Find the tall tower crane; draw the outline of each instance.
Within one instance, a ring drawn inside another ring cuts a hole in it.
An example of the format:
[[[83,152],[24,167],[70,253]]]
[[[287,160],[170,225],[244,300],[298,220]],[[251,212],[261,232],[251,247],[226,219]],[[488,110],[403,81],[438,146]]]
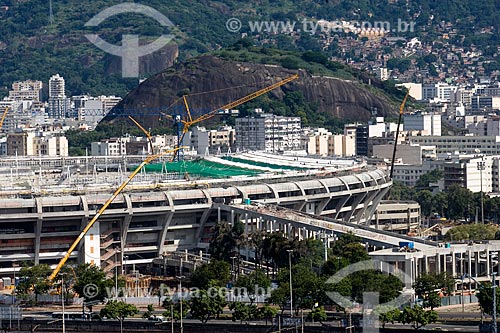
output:
[[[399,112],[399,116],[398,121],[395,139],[391,163],[390,176],[391,181],[393,178],[394,166],[396,155],[397,145],[402,117],[404,110],[405,105],[410,91],[408,90],[400,106]]]
[[[187,115],[186,119],[182,119],[181,115],[176,115],[172,116],[168,115],[166,116],[173,119],[177,126],[178,147],[182,146],[182,142],[186,133],[188,132],[191,126],[211,118],[218,114],[220,110],[224,110],[231,109],[254,99],[292,81],[298,79],[298,73],[276,83],[250,94],[237,100],[217,108],[197,118],[193,119],[187,100],[188,95],[182,96]],[[181,148],[174,153],[174,160],[176,156],[179,161],[181,152]]]

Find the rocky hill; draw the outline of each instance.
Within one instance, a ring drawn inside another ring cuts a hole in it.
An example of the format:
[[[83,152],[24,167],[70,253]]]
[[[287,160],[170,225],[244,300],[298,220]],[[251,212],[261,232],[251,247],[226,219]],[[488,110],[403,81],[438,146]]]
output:
[[[208,54],[177,65],[170,69],[152,77],[130,92],[127,96],[110,114],[106,120],[115,122],[130,113],[150,127],[155,128],[159,126],[158,117],[159,109],[172,115],[179,111],[174,107],[167,108],[173,104],[182,109],[179,97],[186,93],[192,110],[210,111],[273,83],[297,73],[300,78],[269,93],[273,99],[283,100],[288,92],[297,91],[303,95],[305,101],[314,105],[316,111],[331,117],[353,120],[368,120],[375,109],[380,116],[394,115],[396,109],[388,96],[378,89],[362,84],[355,80],[348,80],[330,76],[313,75],[303,69],[287,69],[281,66],[226,60]]]

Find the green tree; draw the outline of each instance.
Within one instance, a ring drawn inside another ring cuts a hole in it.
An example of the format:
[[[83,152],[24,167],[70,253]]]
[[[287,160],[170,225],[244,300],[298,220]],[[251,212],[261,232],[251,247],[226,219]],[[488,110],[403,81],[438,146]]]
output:
[[[327,320],[327,315],[324,307],[322,306],[317,307],[313,308],[309,315],[309,317],[312,321],[321,323]]]
[[[289,303],[290,297],[290,293],[289,284],[287,283],[281,283],[278,288],[277,288],[272,291],[270,296],[268,300],[269,303],[276,305],[280,308],[281,312],[281,315],[283,315],[284,311],[287,310],[287,304]]]
[[[496,225],[478,224],[465,224],[467,225],[462,225],[451,228],[445,235],[445,239],[448,241],[476,240],[492,240],[496,238],[496,233],[500,230]]]
[[[235,287],[241,288],[245,290],[251,301],[253,303],[257,295],[255,294],[264,289],[267,290],[271,285],[271,281],[267,275],[262,271],[262,270],[258,269],[246,275],[240,275],[236,282]]]
[[[214,226],[212,238],[210,242],[209,251],[213,258],[219,260],[230,261],[230,257],[239,253],[238,250],[242,243],[244,234],[244,226],[242,222],[238,221],[231,226],[228,222],[223,221]]]
[[[424,310],[422,307],[418,306],[411,307],[407,306],[404,309],[401,315],[401,323],[406,324],[410,324],[416,331],[423,327],[429,324],[436,322],[438,319],[438,315],[436,311],[432,310]]]
[[[268,320],[272,320],[277,314],[277,309],[273,307],[269,306],[269,304],[265,304],[264,306],[258,308],[257,310],[258,314],[257,315],[259,319],[263,319],[266,321],[266,325],[268,324]]]
[[[401,311],[396,308],[389,311],[382,313],[379,315],[379,319],[381,323],[383,328],[385,329],[385,325],[388,323],[394,324],[395,322],[399,322],[401,318]]]
[[[91,311],[94,304],[100,303],[104,302],[107,298],[114,296],[111,292],[115,286],[115,281],[112,279],[107,279],[105,273],[101,268],[91,264],[81,264],[76,267],[75,271],[77,279],[72,289],[79,295],[84,298],[84,303],[89,309]],[[119,280],[118,287],[124,287],[124,280]],[[89,289],[89,286],[96,286],[93,288]]]
[[[361,243],[361,238],[351,233],[348,233],[341,236],[334,244],[332,248],[332,257],[341,257],[346,259],[348,263],[352,264],[353,263],[369,259],[368,253],[364,247]]]
[[[203,323],[205,323],[212,318],[217,317],[222,313],[224,308],[227,304],[224,297],[218,293],[213,293],[209,294],[207,290],[200,289],[192,296],[189,302],[189,305],[192,318],[200,320]],[[215,290],[212,287],[211,291]]]
[[[292,266],[292,280],[293,294],[292,292],[294,309],[297,313],[301,309],[312,309],[315,303],[324,297],[323,296],[324,284],[321,278],[316,275],[307,265],[301,264]],[[290,277],[288,269],[281,269],[277,278],[279,285],[289,287],[289,279]],[[287,304],[289,301],[289,290],[287,297]],[[285,300],[279,300],[277,304]],[[280,294],[284,296],[286,294],[282,293]]]
[[[153,304],[150,304],[147,306],[147,310],[143,313],[142,318],[145,319],[149,319],[152,315],[154,312],[154,308]]]
[[[433,198],[433,203],[432,210],[435,212],[439,213],[439,215],[443,217],[448,215],[446,213],[448,210],[448,197],[447,193],[443,192],[438,192]]]
[[[481,308],[482,312],[492,316],[493,310],[493,291],[490,283],[486,282],[481,285],[479,289],[479,293],[477,294],[478,302]],[[500,313],[500,288],[495,288],[496,298],[496,306],[497,314]]]
[[[45,293],[50,289],[51,285],[50,281],[47,279],[52,272],[51,268],[45,264],[40,264],[29,267],[22,267],[18,274],[20,281],[16,289],[16,293],[23,295],[34,294],[35,298],[34,302],[38,305],[38,296]]]
[[[250,320],[256,316],[257,314],[257,307],[251,304],[248,305],[241,302],[234,302],[229,304],[229,308],[232,312],[232,321],[240,321],[241,324],[244,321],[248,322]]]
[[[448,211],[450,219],[459,219],[468,217],[469,215],[470,206],[473,201],[473,195],[471,191],[456,184],[452,184],[447,191],[448,195]]]
[[[231,270],[230,264],[224,261],[212,260],[208,263],[206,263],[197,268],[193,273],[190,280],[192,286],[202,289],[208,289],[210,285],[225,286],[230,281],[231,277]]]
[[[435,307],[439,307],[441,305],[441,301],[439,293],[451,294],[454,287],[454,278],[450,276],[444,272],[440,273],[433,273],[423,274],[418,277],[415,282],[413,286],[415,290],[416,295],[423,300],[423,304],[424,308],[430,307],[432,311]]]
[[[433,204],[433,197],[432,193],[428,190],[420,190],[417,194],[415,199],[420,205],[422,214],[427,217],[431,216],[432,212]]]
[[[181,301],[182,303],[182,318],[185,318],[189,311],[189,302],[185,301],[186,300],[176,301],[174,302],[171,298],[166,298],[162,304],[162,307],[167,310],[163,312],[163,316],[170,319],[171,320],[179,321],[181,318]]]
[[[436,169],[435,169],[419,177],[418,182],[417,180],[416,187],[419,188],[429,188],[429,184],[431,183],[435,183],[436,182],[444,177],[444,173],[442,170]]]
[[[106,304],[100,311],[100,316],[104,318],[113,319],[118,319],[120,322],[120,331],[123,332],[123,321],[128,317],[136,315],[139,311],[136,306],[126,303],[122,301],[110,300]]]

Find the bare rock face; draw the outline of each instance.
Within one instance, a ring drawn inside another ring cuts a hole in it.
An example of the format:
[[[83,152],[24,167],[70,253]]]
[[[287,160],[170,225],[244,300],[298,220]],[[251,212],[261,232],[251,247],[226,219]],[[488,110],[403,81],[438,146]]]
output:
[[[383,94],[377,95],[359,83],[330,77],[314,76],[304,70],[290,70],[279,66],[229,61],[212,56],[205,56],[189,60],[152,77],[144,82],[129,94],[108,116],[107,121],[121,115],[125,112],[132,112],[149,127],[154,128],[159,125],[157,116],[159,110],[164,110],[177,101],[184,94],[189,94],[189,104],[194,109],[210,110],[215,109],[280,80],[298,73],[300,78],[270,92],[272,97],[282,99],[288,91],[301,91],[307,101],[315,103],[318,107],[319,112],[328,113],[336,117],[352,120],[364,121],[370,118],[375,109],[380,117],[395,114],[390,102]],[[171,108],[167,112],[174,115],[175,110]]]
[[[172,66],[175,62],[179,55],[178,44],[170,43],[155,52],[144,56],[139,59],[139,75],[145,75],[153,73],[159,73]],[[122,74],[122,61],[120,57],[106,55],[107,59],[106,73],[111,74]]]

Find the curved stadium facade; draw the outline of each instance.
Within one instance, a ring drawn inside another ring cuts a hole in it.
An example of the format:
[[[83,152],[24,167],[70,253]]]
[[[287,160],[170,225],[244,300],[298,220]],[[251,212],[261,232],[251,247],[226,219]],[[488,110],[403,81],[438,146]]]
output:
[[[220,212],[214,207],[218,204],[241,204],[249,201],[278,205],[312,214],[325,216],[346,222],[369,223],[379,203],[392,185],[386,172],[352,160],[332,160],[288,157],[254,153],[222,158],[207,158],[202,161],[181,162],[176,164],[162,163],[150,166],[149,172],[156,168],[156,173],[142,173],[119,195],[87,234],[84,240],[73,254],[71,259],[95,263],[108,271],[121,264],[147,264],[166,252],[184,250],[206,249],[211,236],[211,229],[220,218]],[[81,230],[128,174],[122,171],[129,165],[137,164],[141,159],[128,157],[126,161],[122,158],[88,158],[0,160],[0,170],[8,180],[9,173],[6,168],[15,164],[17,184],[0,183],[0,274],[12,273],[12,262],[26,260],[53,265],[62,257]]]

